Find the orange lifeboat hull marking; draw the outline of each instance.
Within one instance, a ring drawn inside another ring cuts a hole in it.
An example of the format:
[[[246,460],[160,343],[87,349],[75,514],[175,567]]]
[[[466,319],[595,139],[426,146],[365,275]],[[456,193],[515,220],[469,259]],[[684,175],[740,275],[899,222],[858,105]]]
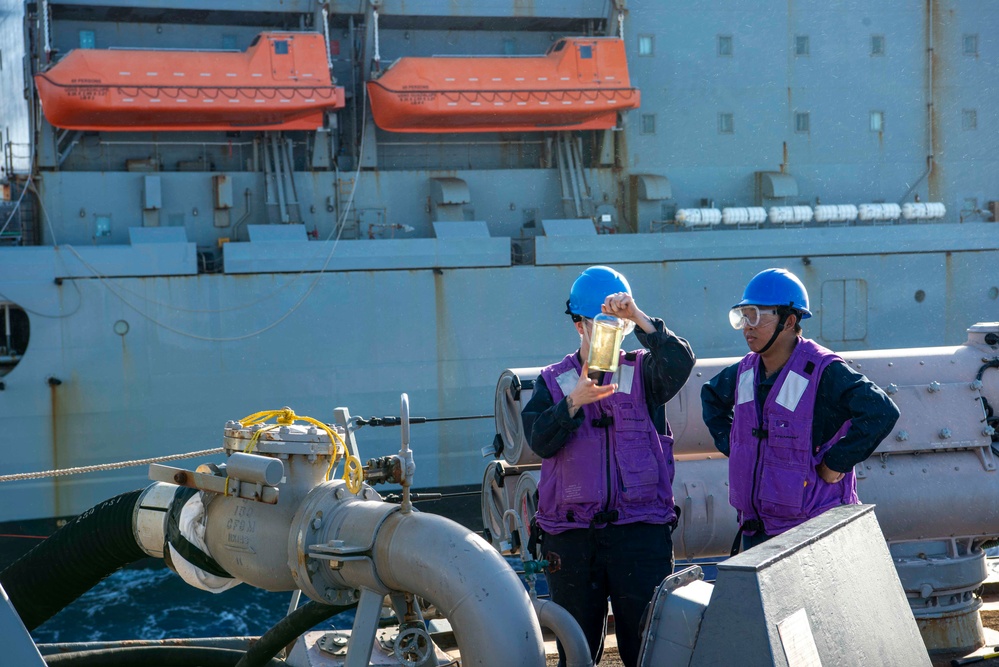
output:
[[[568,38],[559,41],[544,57],[468,57],[400,58],[379,79],[366,83],[373,116],[378,127],[388,131],[417,133],[612,129],[616,125],[618,111],[637,108],[640,103],[640,91],[631,87],[623,41],[615,38]]]
[[[310,33],[263,33],[245,53],[227,53],[186,51],[103,50],[75,49],[48,71],[34,76],[44,115],[52,126],[75,130],[130,131],[313,130],[323,125],[323,113],[345,107],[344,88],[332,85],[327,67],[324,36]]]

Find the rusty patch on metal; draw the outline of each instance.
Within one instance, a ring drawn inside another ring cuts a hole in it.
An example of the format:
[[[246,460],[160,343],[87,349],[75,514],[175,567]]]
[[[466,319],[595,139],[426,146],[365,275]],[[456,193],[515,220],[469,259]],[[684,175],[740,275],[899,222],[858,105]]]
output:
[[[952,652],[970,652],[982,647],[985,643],[981,620],[976,609],[964,614],[935,619],[917,619],[917,625],[927,650],[931,653]]]
[[[944,76],[946,65],[945,58],[940,55],[943,51],[937,45],[950,42],[950,36],[944,34],[944,30],[951,22],[942,20],[940,3],[927,0],[927,22],[928,28],[927,45],[930,49],[927,78],[926,76],[929,131],[930,135],[929,155],[927,159],[928,175],[928,196],[930,201],[936,201],[942,198],[942,174],[934,158],[940,145],[944,142],[936,101],[941,85],[945,85]]]
[[[49,382],[50,395],[52,447],[52,465],[53,469],[60,469],[59,450],[59,432],[58,428],[59,412],[59,403],[57,393],[57,385]],[[57,515],[62,513],[59,495],[60,485],[60,478],[56,477],[52,479],[53,497],[55,509]]]

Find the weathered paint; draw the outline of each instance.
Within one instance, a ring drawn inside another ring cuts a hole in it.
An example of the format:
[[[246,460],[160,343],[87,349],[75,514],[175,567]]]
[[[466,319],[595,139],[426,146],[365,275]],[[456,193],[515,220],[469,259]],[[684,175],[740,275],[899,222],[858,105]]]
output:
[[[56,384],[49,382],[50,403],[51,443],[51,459],[54,470],[62,468],[60,453],[59,434],[59,403]],[[60,494],[61,482],[60,477],[55,477],[52,484],[51,493],[56,516],[68,513],[63,510]]]
[[[941,186],[944,176],[936,158],[938,151],[938,145],[945,145],[946,137],[941,134],[940,113],[938,103],[940,96],[940,87],[943,82],[940,76],[941,68],[937,46],[938,40],[942,37],[941,0],[927,0],[926,19],[927,26],[926,47],[928,54],[926,79],[929,89],[924,92],[928,107],[929,154],[927,160],[929,197],[931,201],[938,201],[942,193]]]
[[[974,651],[984,646],[982,624],[978,608],[958,614],[943,615],[939,618],[927,619],[917,618],[917,626],[928,651],[932,654],[944,653],[953,654],[961,654]]]

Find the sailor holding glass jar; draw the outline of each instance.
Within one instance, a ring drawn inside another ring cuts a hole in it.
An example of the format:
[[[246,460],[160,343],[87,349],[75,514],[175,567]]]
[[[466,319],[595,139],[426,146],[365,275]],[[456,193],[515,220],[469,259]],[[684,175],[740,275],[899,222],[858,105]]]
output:
[[[671,486],[674,470],[671,432],[665,418],[664,404],[682,388],[695,364],[690,345],[667,329],[661,319],[648,317],[637,305],[626,277],[609,267],[596,266],[586,269],[572,285],[566,310],[579,336],[579,349],[542,371],[522,415],[531,448],[542,458],[537,519],[543,557],[549,561],[548,580],[552,600],[567,609],[582,627],[595,661],[602,651],[608,599],[613,609],[619,653],[625,666],[636,666],[640,648],[642,615],[658,584],[673,571],[671,531],[677,520]],[[633,328],[643,349],[628,352],[620,351],[621,341]],[[559,644],[560,665],[565,665],[565,655]]]

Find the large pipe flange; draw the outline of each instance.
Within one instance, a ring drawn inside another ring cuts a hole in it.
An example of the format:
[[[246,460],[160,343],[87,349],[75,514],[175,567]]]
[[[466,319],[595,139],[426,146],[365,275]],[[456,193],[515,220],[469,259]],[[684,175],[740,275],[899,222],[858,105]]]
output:
[[[378,494],[370,487],[364,484],[358,496],[351,494],[343,480],[334,480],[316,486],[303,501],[291,522],[288,545],[288,566],[299,588],[311,599],[326,604],[344,605],[358,602],[360,585],[387,594],[388,590],[378,579],[371,561],[371,548],[378,530],[385,517],[399,509],[397,505],[382,502]],[[340,572],[345,568],[351,573],[346,581]]]

